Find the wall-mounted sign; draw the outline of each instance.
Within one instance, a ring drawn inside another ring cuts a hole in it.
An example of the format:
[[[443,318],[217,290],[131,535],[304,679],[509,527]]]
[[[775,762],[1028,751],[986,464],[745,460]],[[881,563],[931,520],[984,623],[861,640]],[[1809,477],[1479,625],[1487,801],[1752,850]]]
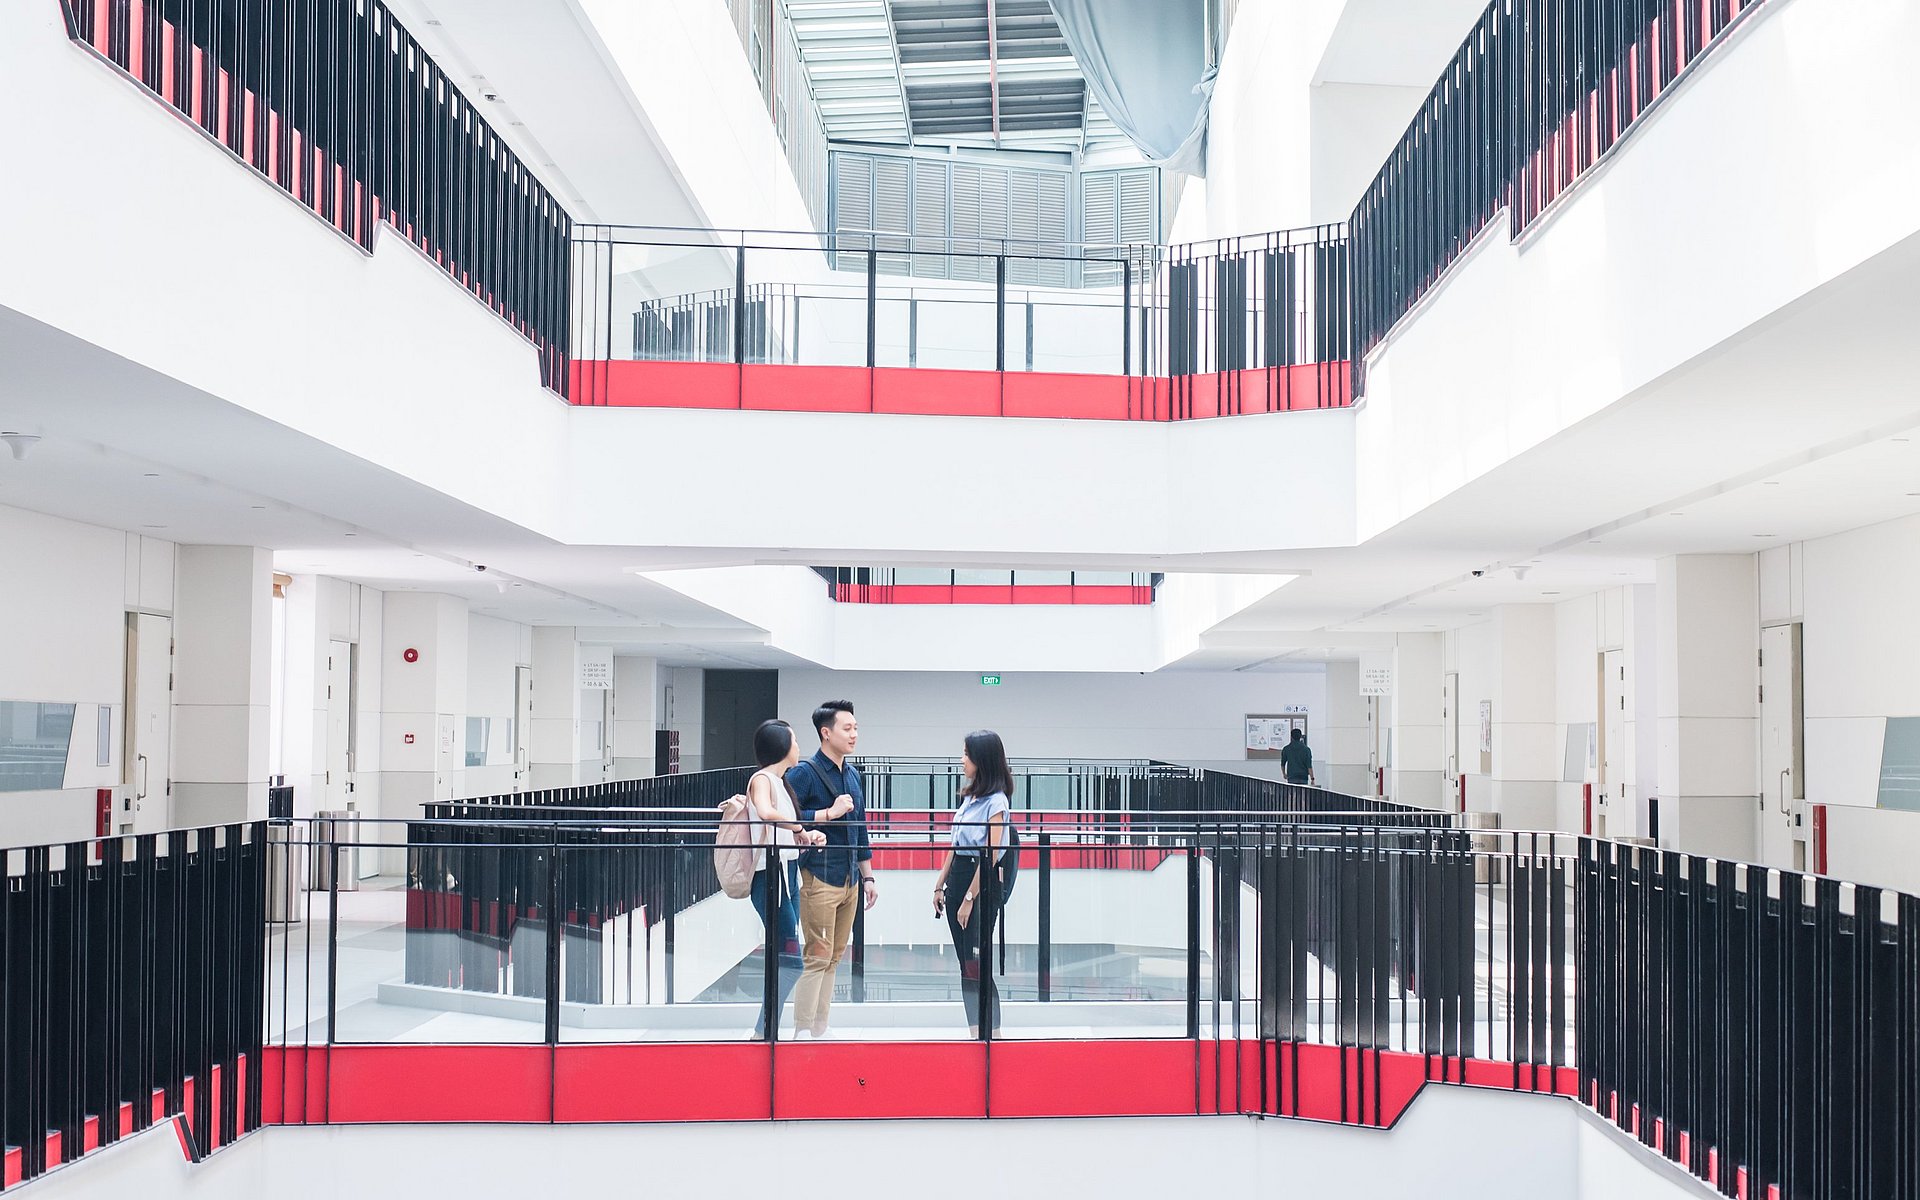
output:
[[[1481,754],[1491,754],[1493,737],[1492,733],[1491,702],[1487,700],[1482,700],[1479,705],[1479,718],[1480,726],[1479,749]]]
[[[1248,759],[1267,759],[1277,757],[1290,741],[1294,729],[1306,731],[1308,720],[1306,706],[1290,705],[1281,713],[1247,714],[1244,719],[1244,742],[1245,754]]]
[[[1359,668],[1359,694],[1363,696],[1386,696],[1392,694],[1393,674],[1393,656],[1391,651],[1374,651],[1361,653]]]
[[[982,674],[980,677],[980,682],[982,686],[1000,686],[1002,683],[1002,677],[998,674]]]
[[[582,689],[609,690],[613,689],[613,654],[611,646],[581,646],[580,650],[579,669],[579,685]]]

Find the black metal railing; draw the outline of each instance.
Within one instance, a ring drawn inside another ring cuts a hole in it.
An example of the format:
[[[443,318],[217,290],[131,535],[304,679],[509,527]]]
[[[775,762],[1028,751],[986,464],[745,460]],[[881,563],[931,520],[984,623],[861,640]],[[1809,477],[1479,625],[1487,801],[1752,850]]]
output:
[[[1824,878],[1658,849],[1585,839],[1579,855],[1581,1000],[1578,1027],[1581,1098],[1619,1126],[1731,1197],[1920,1197],[1920,897]]]
[[[202,1148],[224,1144],[260,1124],[266,877],[265,825],[254,823],[0,850],[0,1140],[19,1154],[20,1175],[28,1179],[96,1144],[107,1144],[180,1113]]]
[[[364,249],[371,251],[379,224],[388,224],[537,347],[544,385],[564,394],[567,383],[570,218],[455,82],[378,0],[284,0],[61,0],[69,35],[110,61],[240,159]]]
[[[1509,234],[1516,237],[1607,154],[1687,66],[1762,0],[1493,0],[1465,40],[1356,207],[1350,221],[1354,262],[1356,369],[1503,209],[1509,212]]]
[[[581,361],[578,403],[621,403],[615,362],[935,368],[1112,377],[1133,380],[1142,392],[1124,418],[1165,420],[1347,404],[1351,275],[1345,227],[1323,226],[1169,247],[951,239],[843,231],[829,234],[581,225],[574,233],[574,357]],[[757,407],[744,389],[729,405]]]

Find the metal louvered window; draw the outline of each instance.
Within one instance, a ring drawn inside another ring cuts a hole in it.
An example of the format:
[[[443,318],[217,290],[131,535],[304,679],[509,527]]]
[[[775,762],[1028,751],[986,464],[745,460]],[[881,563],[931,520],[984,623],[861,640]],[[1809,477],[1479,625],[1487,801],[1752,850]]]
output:
[[[844,270],[865,270],[867,248],[880,249],[879,272],[928,278],[992,281],[996,269],[992,255],[1008,252],[1007,282],[1020,285],[1069,286],[1116,281],[1120,268],[1072,263],[1076,244],[1158,243],[1160,232],[1157,169],[1141,168],[1081,173],[1069,167],[993,164],[970,159],[836,150],[832,154],[831,223],[840,251],[835,264]]]

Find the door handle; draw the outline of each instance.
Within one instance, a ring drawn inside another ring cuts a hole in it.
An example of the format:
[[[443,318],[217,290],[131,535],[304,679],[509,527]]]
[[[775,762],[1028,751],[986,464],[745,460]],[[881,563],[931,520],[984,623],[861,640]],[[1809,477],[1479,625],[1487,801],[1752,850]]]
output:
[[[1787,791],[1787,785],[1791,772],[1791,768],[1785,768],[1779,773],[1780,793],[1780,802],[1779,811],[1783,814],[1790,814],[1790,806]]]
[[[139,769],[139,781],[135,794],[136,803],[144,800],[147,795],[149,778],[147,755],[141,754],[136,756]]]

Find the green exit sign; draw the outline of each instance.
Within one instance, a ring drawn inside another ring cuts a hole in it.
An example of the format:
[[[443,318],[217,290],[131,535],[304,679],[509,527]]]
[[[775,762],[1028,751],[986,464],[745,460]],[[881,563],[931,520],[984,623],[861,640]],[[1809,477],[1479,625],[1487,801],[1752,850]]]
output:
[[[1002,682],[1002,677],[998,674],[982,674],[980,677],[980,683],[984,686],[999,686]]]

